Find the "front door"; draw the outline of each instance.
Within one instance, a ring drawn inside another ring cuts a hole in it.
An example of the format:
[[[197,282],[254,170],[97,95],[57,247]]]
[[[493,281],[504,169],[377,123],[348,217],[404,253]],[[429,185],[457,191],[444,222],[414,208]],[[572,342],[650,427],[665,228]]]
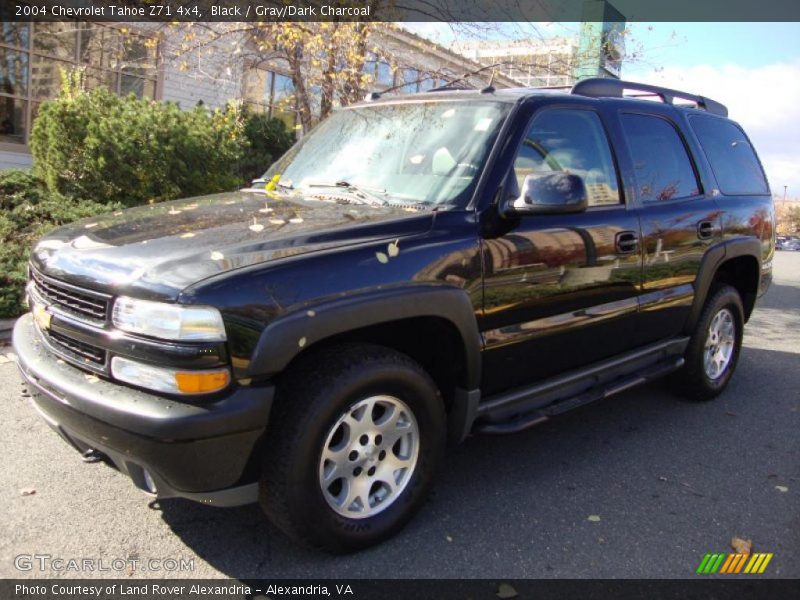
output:
[[[588,193],[589,209],[580,213],[527,216],[511,221],[503,221],[482,239],[484,259],[484,307],[480,325],[485,342],[483,392],[487,395],[514,388],[614,355],[635,345],[634,327],[636,320],[641,269],[639,221],[634,211],[627,208],[621,193],[616,165],[601,116],[592,109],[572,106],[563,108],[544,108],[535,113],[514,159],[512,187],[520,188],[525,175],[562,170],[583,177]]]

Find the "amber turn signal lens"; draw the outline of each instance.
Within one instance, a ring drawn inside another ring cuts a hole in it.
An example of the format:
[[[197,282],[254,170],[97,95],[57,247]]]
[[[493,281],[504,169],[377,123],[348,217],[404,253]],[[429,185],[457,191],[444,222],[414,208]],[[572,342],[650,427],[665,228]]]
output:
[[[230,380],[230,376],[228,370],[225,369],[216,371],[190,372],[179,372],[175,374],[175,379],[177,387],[181,393],[191,394],[208,393],[220,390],[227,386]]]

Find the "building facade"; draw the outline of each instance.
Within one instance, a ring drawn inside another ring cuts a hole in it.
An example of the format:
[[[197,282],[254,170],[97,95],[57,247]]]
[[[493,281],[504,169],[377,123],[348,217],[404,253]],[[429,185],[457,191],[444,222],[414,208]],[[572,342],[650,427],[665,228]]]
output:
[[[507,77],[521,81],[527,87],[570,87],[579,80],[592,77],[620,78],[624,47],[625,16],[606,0],[585,0],[583,4],[583,19],[579,35],[572,37],[561,37],[519,40],[491,40],[454,43],[453,50],[488,67],[492,67]]]
[[[31,128],[41,103],[59,95],[62,70],[83,69],[86,87],[104,86],[121,95],[134,94],[139,97],[174,102],[187,109],[201,103],[211,108],[221,107],[231,100],[244,102],[251,110],[279,118],[301,133],[293,100],[294,90],[287,66],[277,57],[261,56],[255,61],[247,51],[232,57],[231,46],[247,42],[221,38],[193,51],[181,51],[181,34],[159,25],[123,23],[115,24],[83,22],[29,23],[2,22],[0,26],[0,169],[29,167],[32,161],[28,146]],[[374,55],[369,55],[363,71],[371,77],[370,91],[401,93],[424,91],[455,80],[466,86],[484,86],[491,76],[479,63],[404,30],[386,27],[374,30],[368,46],[381,48],[381,56],[402,56],[402,62],[393,64]],[[493,80],[496,87],[517,87],[521,81],[502,75]],[[477,73],[465,78],[464,73]]]
[[[578,39],[562,38],[503,41],[476,41],[454,45],[454,49],[468,58],[494,69],[505,76],[520,81],[524,87],[562,87],[571,86],[575,81],[575,69],[578,50]]]

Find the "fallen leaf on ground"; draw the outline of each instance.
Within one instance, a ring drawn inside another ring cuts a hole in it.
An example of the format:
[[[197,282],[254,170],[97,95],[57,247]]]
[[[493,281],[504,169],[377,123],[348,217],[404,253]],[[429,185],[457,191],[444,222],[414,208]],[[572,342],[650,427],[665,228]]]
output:
[[[738,553],[743,554],[750,554],[752,549],[752,540],[733,537],[730,542],[730,546]]]
[[[387,245],[387,252],[390,257],[396,257],[399,253],[399,239]]]
[[[788,487],[778,485],[774,488],[783,493],[789,492],[788,491]]]
[[[27,496],[34,495],[37,491],[33,488],[24,488],[20,490],[20,494],[23,496]]]
[[[599,522],[601,521],[601,517],[598,515],[589,515],[587,518],[588,521],[593,522]]]
[[[667,478],[662,476],[661,476],[657,478],[661,481],[667,482]]]
[[[377,259],[380,263],[384,264],[388,263],[388,259],[389,260],[387,255],[381,252],[376,252],[376,257]]]
[[[518,595],[517,591],[510,585],[506,583],[502,583],[498,585],[498,590],[496,594],[498,598],[503,599],[509,599],[517,597]]]

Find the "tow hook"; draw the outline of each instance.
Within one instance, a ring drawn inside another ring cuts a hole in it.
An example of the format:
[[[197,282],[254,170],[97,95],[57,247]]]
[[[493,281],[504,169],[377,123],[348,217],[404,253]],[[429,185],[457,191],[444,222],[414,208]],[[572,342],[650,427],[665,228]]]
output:
[[[94,463],[99,462],[104,460],[104,455],[97,450],[90,448],[85,450],[81,455],[83,462],[88,463]]]

